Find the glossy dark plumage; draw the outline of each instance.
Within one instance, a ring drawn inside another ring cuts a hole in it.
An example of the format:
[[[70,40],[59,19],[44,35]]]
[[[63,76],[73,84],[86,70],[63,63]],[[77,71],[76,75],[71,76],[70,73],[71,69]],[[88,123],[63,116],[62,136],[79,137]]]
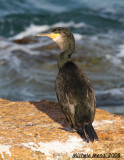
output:
[[[73,63],[71,59],[71,55],[73,52],[75,47],[75,43],[74,38],[70,31],[65,28],[60,27],[53,29],[50,34],[53,39],[59,46],[61,50],[61,52],[58,58],[58,65],[59,71],[58,75],[56,79],[56,94],[61,107],[66,117],[70,123],[73,128],[75,128],[80,135],[83,133],[88,140],[93,141],[94,141],[94,139],[98,140],[97,134],[96,133],[92,125],[92,123],[94,120],[95,111],[96,105],[96,100],[94,90],[83,70],[79,69],[77,65]],[[53,38],[53,34],[57,35]]]

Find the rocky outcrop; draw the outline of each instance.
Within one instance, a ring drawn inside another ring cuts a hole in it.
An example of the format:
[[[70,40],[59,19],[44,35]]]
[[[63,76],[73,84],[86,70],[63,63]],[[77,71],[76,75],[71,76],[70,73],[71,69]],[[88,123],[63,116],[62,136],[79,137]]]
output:
[[[33,37],[24,37],[26,38],[18,39],[13,40],[13,42],[17,43],[18,44],[26,44],[39,42]]]
[[[63,129],[64,128],[70,126],[66,119],[61,110],[57,102],[43,100],[39,102],[13,102],[6,100],[0,99],[0,159],[11,160],[39,160],[43,159],[43,160],[47,159],[63,160],[69,160],[75,158],[87,156],[91,156],[95,157],[96,155],[98,160],[100,157],[107,157],[113,156],[113,160],[114,159],[119,157],[124,158],[124,118],[121,116],[114,115],[100,109],[97,109],[95,119],[93,125],[99,137],[99,141],[95,141],[94,143],[87,143],[76,133],[71,133]]]

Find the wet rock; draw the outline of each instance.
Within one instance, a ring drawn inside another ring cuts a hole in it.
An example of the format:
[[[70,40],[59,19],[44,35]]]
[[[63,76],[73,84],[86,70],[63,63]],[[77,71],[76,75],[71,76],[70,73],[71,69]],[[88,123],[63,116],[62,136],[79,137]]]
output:
[[[56,45],[58,44],[47,44],[47,45],[34,48],[32,48],[32,51],[49,51],[50,49],[50,51],[55,49],[59,49],[60,48]]]
[[[12,41],[18,44],[24,44],[35,43],[39,41],[35,39],[37,38],[31,37],[27,37],[20,39],[16,39]]]
[[[42,49],[45,50],[43,51],[48,50],[58,49],[59,48],[57,44],[50,44],[46,46],[43,46]]]
[[[99,141],[95,141],[94,143],[87,143],[81,139],[79,135],[75,132],[76,133],[71,133],[62,129],[69,126],[69,124],[66,119],[61,110],[57,102],[43,100],[39,102],[14,102],[6,100],[0,99],[0,159],[13,160],[19,159],[20,160],[32,160],[51,159],[59,160],[57,159],[65,160],[69,160],[77,157],[84,156],[112,156],[115,158],[121,156],[121,159],[124,158],[124,118],[121,116],[115,115],[100,109],[97,109],[95,119],[93,125],[99,137]]]

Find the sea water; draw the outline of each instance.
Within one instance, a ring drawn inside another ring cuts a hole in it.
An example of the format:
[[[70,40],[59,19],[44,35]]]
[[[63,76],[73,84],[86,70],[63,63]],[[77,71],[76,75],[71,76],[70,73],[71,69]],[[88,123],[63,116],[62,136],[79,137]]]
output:
[[[50,31],[52,28],[60,26],[70,29],[74,35],[76,42],[76,48],[72,58],[76,64],[80,66],[85,71],[95,90],[97,103],[97,107],[107,110],[113,113],[124,115],[124,41],[124,4],[123,0],[106,0],[102,1],[96,0],[80,0],[76,1],[72,0],[65,0],[61,1],[53,0],[16,0],[12,1],[8,0],[0,1],[0,98],[3,98],[15,101],[38,101],[44,99],[53,100],[57,100],[55,92],[55,81],[58,71],[56,60],[60,52],[59,48],[55,47],[48,49],[49,48],[44,49],[44,46],[51,46],[55,43],[51,39],[44,37],[36,37],[36,34]],[[32,40],[30,43],[22,44],[15,43],[14,40],[20,39],[28,36]]]

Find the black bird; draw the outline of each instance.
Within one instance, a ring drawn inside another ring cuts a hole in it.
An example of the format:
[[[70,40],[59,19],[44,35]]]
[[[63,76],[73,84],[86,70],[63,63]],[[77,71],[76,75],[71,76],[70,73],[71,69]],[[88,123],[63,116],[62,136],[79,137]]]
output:
[[[96,105],[96,100],[94,90],[87,77],[83,71],[71,60],[71,56],[75,48],[75,42],[74,38],[72,34],[68,29],[62,27],[58,27],[54,29],[49,33],[47,34],[39,34],[36,36],[47,36],[51,38],[59,45],[61,52],[58,58],[58,67],[59,71],[58,75],[56,79],[56,94],[61,107],[66,117],[71,124],[71,127],[77,130],[77,131],[80,135],[84,135],[88,142],[89,140],[93,142],[96,138],[97,141],[98,139],[97,135],[92,125],[92,123],[94,120],[95,111]]]

